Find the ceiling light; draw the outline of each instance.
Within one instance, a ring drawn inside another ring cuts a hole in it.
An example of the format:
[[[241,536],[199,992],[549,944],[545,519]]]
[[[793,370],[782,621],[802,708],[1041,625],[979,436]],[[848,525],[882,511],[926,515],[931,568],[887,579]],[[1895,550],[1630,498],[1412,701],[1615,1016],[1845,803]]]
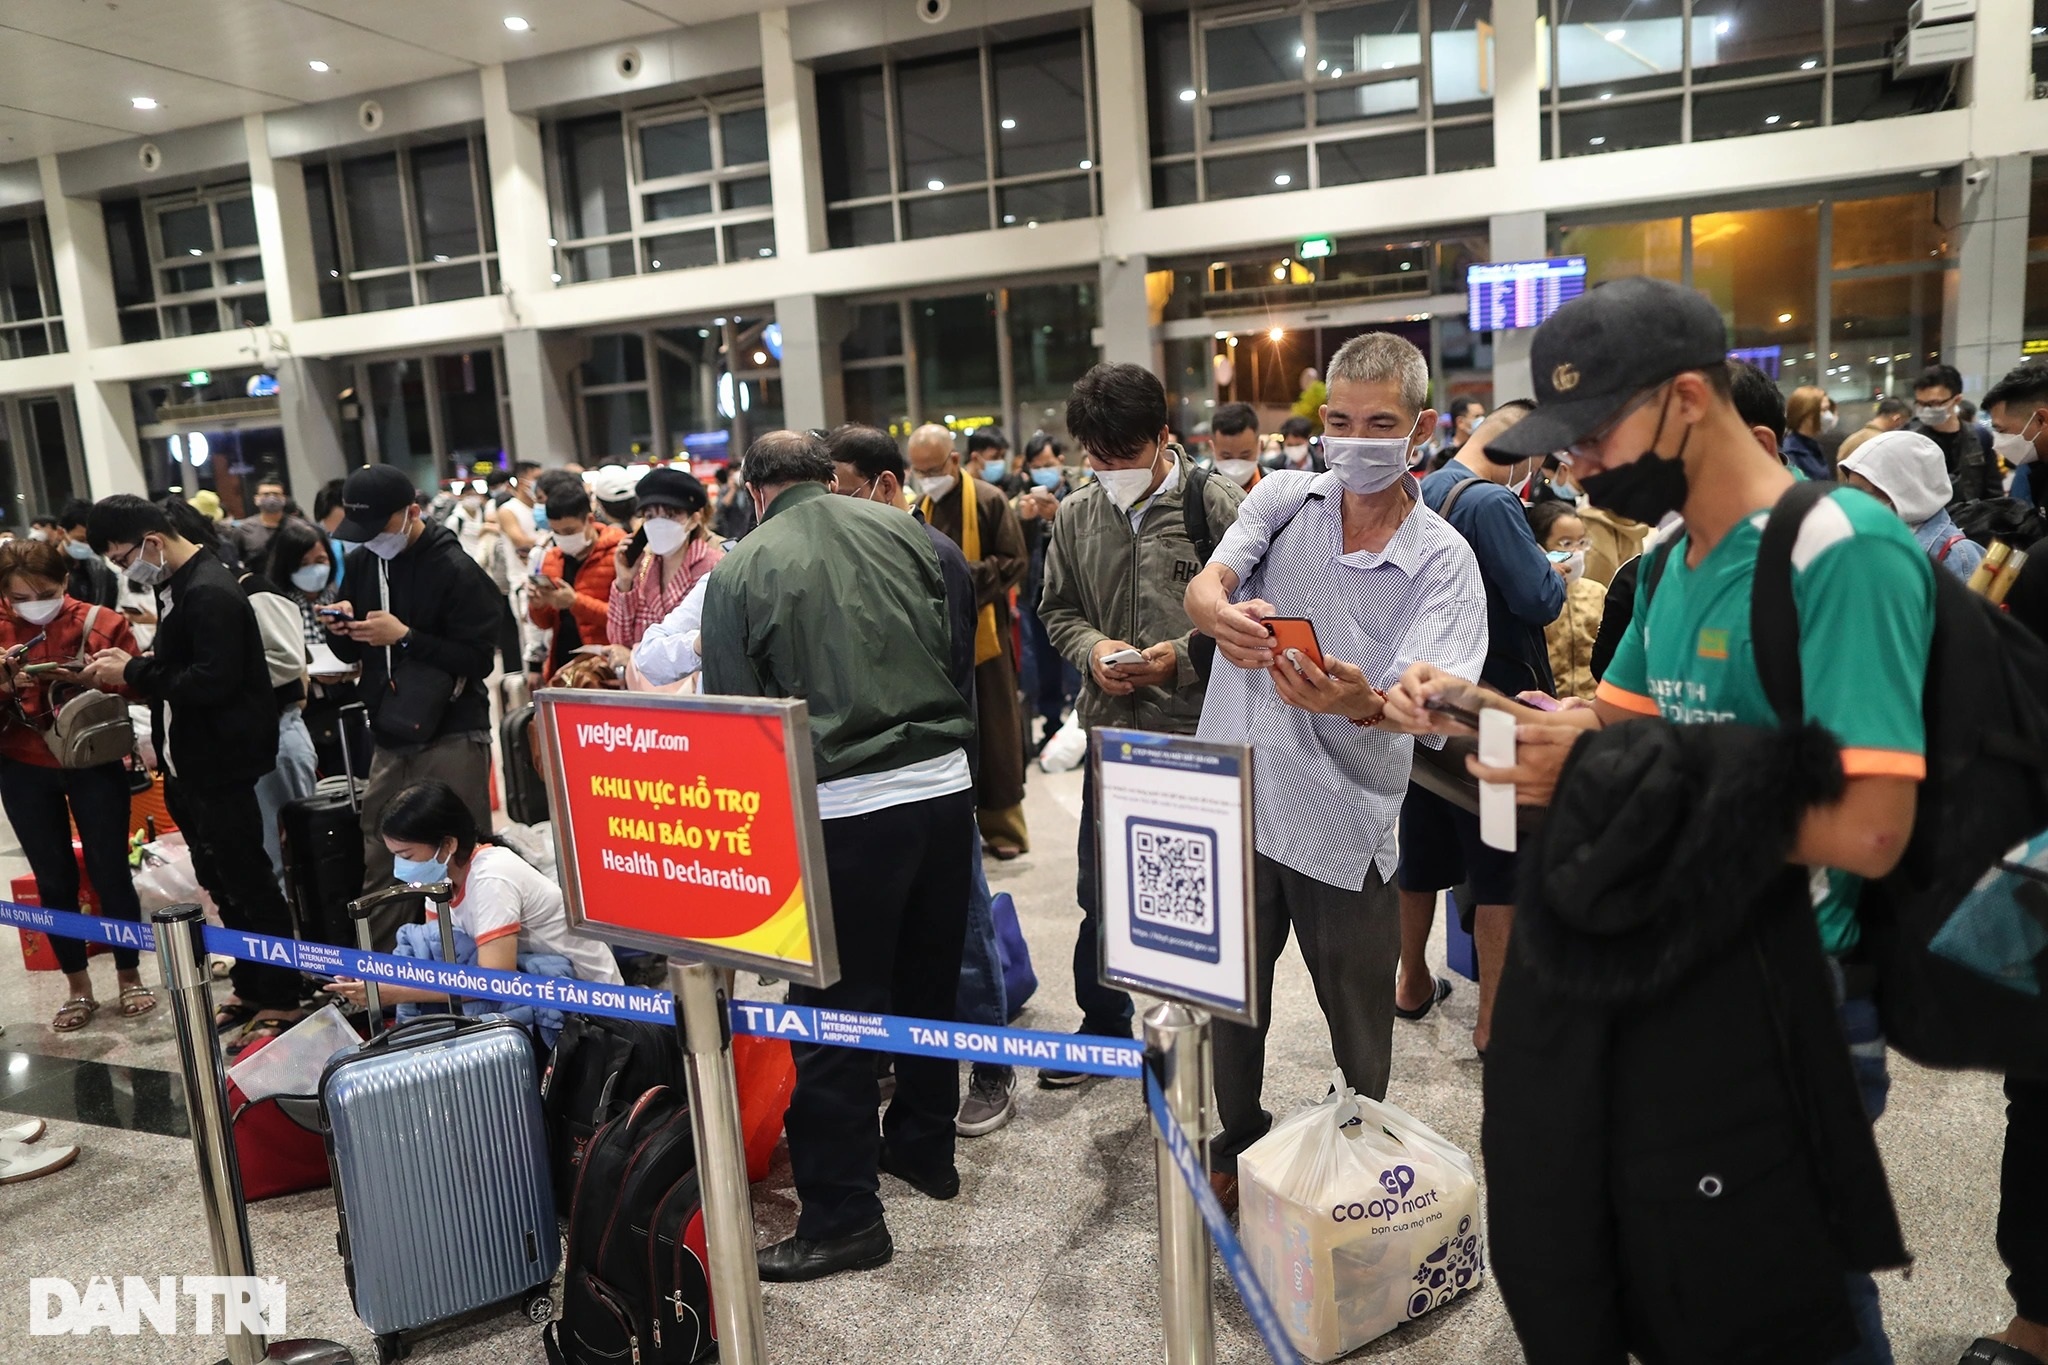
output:
[[[2048,27],[2040,26],[2036,26],[2031,31],[2033,36],[2041,36],[2048,33]]]
[[[1400,270],[1405,271],[1412,270],[1414,262],[1404,261],[1399,266]]]
[[[1612,96],[1612,92],[1601,92],[1597,98],[1601,101],[1611,100]]]
[[[1605,136],[1596,136],[1589,139],[1589,145],[1596,146],[1604,145],[1606,141]]]
[[[558,284],[562,281],[562,277],[560,273],[551,273],[551,281]]]
[[[1776,125],[1780,120],[1781,115],[1773,114],[1766,117],[1764,121],[1767,125]]]
[[[1002,221],[1006,225],[1014,224],[1017,217],[1013,214],[1005,214]]]
[[[1179,99],[1183,102],[1193,102],[1197,97],[1197,92],[1192,89],[1183,89],[1179,95]]]
[[[1228,340],[1230,334],[1226,331],[1218,331],[1213,334],[1215,340]]]
[[[1000,127],[1006,131],[1013,130],[1017,127],[1015,118],[1005,118],[1000,122]]]
[[[1083,159],[1079,164],[1079,168],[1085,170],[1092,169],[1093,164],[1092,159]]]
[[[752,354],[754,362],[757,366],[766,364],[768,359],[767,354],[763,351],[758,350]]]
[[[547,243],[550,247],[554,247],[558,245],[558,239],[552,236],[547,239]]]
[[[339,271],[331,268],[329,273],[331,278],[339,278]]]
[[[1278,186],[1288,186],[1291,182],[1291,175],[1284,173],[1274,176],[1274,184]]]
[[[1038,226],[1038,222],[1035,220],[1027,221],[1027,228],[1034,229]]]
[[[140,111],[156,110],[160,107],[158,101],[148,96],[136,96],[131,99],[131,104],[134,109]]]
[[[326,73],[332,70],[330,65],[323,61],[317,59],[309,61],[308,65],[313,72],[320,73]]]
[[[204,254],[202,249],[198,248],[188,248],[188,254],[196,257]]]
[[[517,33],[529,31],[531,27],[530,23],[522,17],[516,16],[506,16],[503,21],[504,26],[507,30]]]
[[[1810,58],[1801,63],[1799,69],[1805,71],[1814,69],[1818,64],[1817,59]]]
[[[774,253],[773,248],[767,247],[763,247],[758,250],[758,257],[772,257]]]
[[[1317,68],[1318,71],[1324,71],[1328,69],[1328,62],[1326,58],[1318,61]]]
[[[1270,341],[1278,342],[1284,339],[1285,333],[1283,328],[1275,327],[1269,330],[1268,336]]]
[[[659,259],[650,259],[650,268],[654,270],[660,270],[662,267]]]
[[[927,190],[936,191],[944,190],[945,186],[943,181],[936,179],[932,179],[927,182]]]
[[[432,259],[437,263],[446,263],[450,259],[448,255],[440,253],[435,253]]]
[[[1608,41],[1618,43],[1624,40],[1625,36],[1625,30],[1621,29],[1617,29],[1606,32],[1605,37]]]
[[[1790,312],[1778,314],[1778,323],[1790,323],[1794,317]]]
[[[1727,36],[1732,30],[1732,22],[1724,19],[1718,22],[1715,27],[1715,33],[1719,36]]]
[[[1305,55],[1305,46],[1301,45],[1297,45],[1295,52],[1295,56],[1297,60],[1302,59]]]
[[[1272,272],[1275,280],[1284,280],[1286,277],[1286,271],[1284,267],[1276,266]]]
[[[1337,67],[1332,69],[1330,74],[1333,78],[1340,77],[1344,74],[1342,67]]]
[[[726,317],[716,317],[714,320],[714,325],[722,328],[726,325],[727,321]]]

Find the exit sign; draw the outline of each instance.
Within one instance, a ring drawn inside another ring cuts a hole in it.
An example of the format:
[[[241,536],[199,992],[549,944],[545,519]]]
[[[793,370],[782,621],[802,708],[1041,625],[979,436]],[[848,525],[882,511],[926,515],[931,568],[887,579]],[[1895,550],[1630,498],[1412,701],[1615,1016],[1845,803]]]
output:
[[[1305,261],[1326,258],[1334,253],[1334,238],[1327,236],[1317,236],[1303,239],[1298,243],[1296,258]]]
[[[202,387],[209,386],[212,382],[210,371],[202,369],[196,369],[189,372],[187,378],[188,385],[192,387]]]

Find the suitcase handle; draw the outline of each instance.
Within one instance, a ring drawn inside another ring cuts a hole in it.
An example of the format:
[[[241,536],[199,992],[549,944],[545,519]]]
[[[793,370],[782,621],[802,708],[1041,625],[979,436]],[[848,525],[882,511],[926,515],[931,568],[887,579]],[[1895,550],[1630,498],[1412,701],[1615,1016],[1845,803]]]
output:
[[[409,883],[391,887],[351,900],[346,910],[354,922],[358,947],[366,953],[373,950],[368,916],[372,910],[390,901],[414,896],[437,901],[445,910],[454,893],[452,881],[443,880],[435,883]],[[451,966],[456,965],[452,918],[444,913],[437,913],[444,960]],[[373,1035],[381,1031],[382,1001],[375,982],[367,982],[366,995]],[[449,1014],[457,1013],[451,997]]]
[[[352,752],[344,730],[346,717],[351,710],[360,714],[366,737],[372,733],[365,703],[353,702],[341,707],[337,714],[337,732],[349,794],[352,811],[360,817],[361,811],[361,791],[353,767]]]
[[[389,1050],[401,1044],[410,1046],[433,1040],[429,1035],[452,1038],[461,1034],[490,1026],[487,1020],[465,1015],[436,1014],[418,1016],[400,1023],[364,1044],[354,1055],[365,1056]]]

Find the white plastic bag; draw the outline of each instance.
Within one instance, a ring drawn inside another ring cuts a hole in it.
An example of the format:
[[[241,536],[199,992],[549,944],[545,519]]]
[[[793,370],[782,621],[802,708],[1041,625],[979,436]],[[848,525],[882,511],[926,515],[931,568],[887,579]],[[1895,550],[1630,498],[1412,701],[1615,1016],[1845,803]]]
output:
[[[1371,1101],[1346,1088],[1339,1073],[1336,1094],[1284,1120],[1239,1156],[1240,1232],[1246,1250],[1296,1348],[1312,1361],[1331,1361],[1476,1287],[1484,1270],[1477,1178],[1467,1155],[1393,1104]]]
[[[321,1075],[328,1061],[337,1053],[360,1046],[363,1041],[335,1004],[329,1003],[301,1020],[266,1046],[228,1068],[228,1075],[251,1103],[276,1095],[312,1095],[318,1092]]]
[[[132,878],[142,910],[146,913],[174,905],[195,903],[201,906],[207,922],[217,927],[222,923],[210,896],[197,880],[183,833],[172,831],[141,847],[141,865]]]
[[[1042,770],[1048,773],[1066,772],[1078,767],[1086,758],[1088,750],[1087,732],[1079,723],[1077,714],[1070,716],[1058,732],[1043,746],[1039,759]]]

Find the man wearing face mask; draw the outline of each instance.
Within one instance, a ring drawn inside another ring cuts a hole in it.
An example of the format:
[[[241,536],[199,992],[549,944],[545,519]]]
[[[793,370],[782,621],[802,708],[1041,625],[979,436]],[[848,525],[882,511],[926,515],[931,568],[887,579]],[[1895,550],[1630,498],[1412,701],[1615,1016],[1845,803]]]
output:
[[[972,430],[967,436],[964,467],[972,476],[1001,490],[1013,498],[1028,486],[1028,480],[1020,475],[1012,455],[1009,439],[1000,427],[989,425]]]
[[[345,560],[342,595],[324,621],[335,655],[360,667],[359,694],[366,705],[375,745],[363,797],[365,892],[380,889],[392,881],[392,855],[377,831],[375,815],[399,790],[430,777],[446,782],[465,800],[482,828],[490,824],[488,680],[498,635],[498,595],[489,578],[464,550],[455,534],[422,518],[411,480],[395,466],[373,464],[347,476],[340,538],[361,543]],[[416,913],[413,907],[397,901],[370,920],[377,950],[389,951],[398,925]]]
[[[1278,469],[1303,470],[1320,473],[1326,468],[1324,457],[1316,452],[1310,441],[1313,426],[1307,418],[1296,416],[1285,419],[1280,428],[1281,450],[1267,456],[1260,462],[1262,470],[1269,471]]]
[[[616,573],[616,552],[627,536],[620,526],[602,523],[592,517],[589,495],[578,485],[565,485],[550,493],[546,504],[551,537],[531,586],[528,611],[531,622],[549,635],[549,650],[542,677],[550,679],[573,658],[580,646],[609,644],[607,625],[610,596]]]
[[[258,478],[254,496],[255,515],[241,519],[227,528],[224,534],[244,567],[257,566],[263,562],[270,537],[290,512],[290,502],[282,481],[273,475]]]
[[[1985,396],[1984,409],[1992,422],[1995,453],[2015,470],[2009,495],[2038,506],[2048,489],[2036,484],[2034,469],[2043,446],[2048,446],[2048,365],[2028,363],[2009,371]]]
[[[1330,360],[1323,418],[1327,472],[1273,471],[1250,494],[1184,601],[1195,626],[1215,638],[1220,656],[1203,709],[1199,738],[1255,746],[1255,923],[1260,996],[1269,998],[1273,970],[1291,932],[1296,936],[1323,1008],[1335,1057],[1354,1090],[1382,1099],[1389,1083],[1401,925],[1396,883],[1396,819],[1408,787],[1413,741],[1387,724],[1382,692],[1415,660],[1431,660],[1459,677],[1477,678],[1487,654],[1487,593],[1470,545],[1423,503],[1410,466],[1436,426],[1425,359],[1409,341],[1378,331],[1349,339]],[[1236,1158],[1272,1126],[1262,1105],[1265,1029],[1217,1023],[1213,1066],[1223,1133],[1212,1148],[1213,1180],[1225,1201],[1234,1200]],[[1276,650],[1265,618],[1306,617],[1315,629],[1322,665],[1297,650]]]
[[[1233,402],[1218,406],[1211,420],[1211,450],[1215,472],[1248,491],[1260,478],[1259,455],[1261,440],[1257,411],[1249,403]]]
[[[1560,893],[1550,849],[1542,877],[1524,878],[1518,938],[1542,912],[1545,951],[1510,955],[1487,1062],[1485,1139],[1495,1270],[1530,1359],[1577,1360],[1656,1355],[1681,1332],[1707,1356],[1890,1364],[1876,1286],[1867,1272],[1906,1260],[1869,1124],[1883,1110],[1888,1084],[1871,971],[1860,955],[1859,879],[1889,874],[1905,850],[1926,765],[1923,692],[1934,622],[1934,566],[1903,523],[1870,497],[1842,486],[1811,507],[1789,558],[1805,719],[1840,744],[1803,800],[1793,762],[1738,800],[1715,777],[1715,743],[1748,773],[1763,759],[1751,737],[1780,728],[1752,646],[1752,595],[1767,516],[1795,481],[1760,445],[1732,400],[1723,316],[1708,298],[1675,283],[1631,277],[1607,283],[1559,309],[1531,343],[1537,410],[1490,445],[1504,459],[1563,450],[1592,502],[1649,524],[1682,512],[1684,531],[1656,547],[1642,571],[1634,614],[1590,707],[1552,713],[1489,697],[1518,721],[1513,767],[1471,766],[1481,780],[1513,785],[1519,802],[1549,805],[1566,759],[1586,733],[1650,718],[1723,732],[1685,741],[1665,791],[1616,779],[1624,746],[1602,742],[1583,777],[1594,795],[1624,803],[1611,820],[1670,821],[1656,878],[1706,887],[1758,846],[1759,803],[1781,802],[1785,873],[1737,899],[1703,896],[1727,922],[1708,923],[1699,902],[1630,896],[1640,883],[1590,836],[1573,851],[1575,895]],[[1772,1189],[1785,1223],[1828,1231],[1778,1248],[1770,1276],[1753,1273],[1754,1229],[1733,1210],[1699,1199],[1683,1272],[1700,1292],[1683,1315],[1647,1286],[1667,1271],[1585,1273],[1660,1238],[1670,1199],[1719,1194],[1723,1161],[1787,1173]],[[1671,984],[1654,990],[1615,960],[1597,1001],[1564,981],[1604,934],[1624,936]],[[1469,685],[1418,663],[1387,702],[1405,723],[1442,722],[1428,698],[1474,701]],[[1593,1197],[1567,1211],[1553,1198],[1560,1181],[1591,1183]],[[1725,823],[1725,830],[1678,823],[1690,815]]]
[[[1977,423],[1964,421],[1958,409],[1963,381],[1955,368],[1945,364],[1928,367],[1914,382],[1914,414],[1906,429],[1927,435],[1943,452],[1953,490],[1949,506],[1997,495],[1997,484],[1992,475],[1992,439]]]
[[[965,473],[949,430],[929,423],[913,432],[907,450],[917,507],[930,525],[952,538],[966,556],[975,580],[979,611],[975,652],[979,719],[979,766],[977,782],[977,819],[988,852],[1007,861],[1029,850],[1029,839],[1023,810],[1024,768],[1021,709],[1013,644],[1011,594],[1028,574],[1029,558],[1018,517],[1001,490]]]
[[[87,537],[87,526],[92,506],[88,500],[73,497],[60,509],[57,519],[62,534],[57,545],[66,553],[68,569],[66,594],[74,599],[110,608],[118,607],[120,596],[120,578],[92,548]]]

